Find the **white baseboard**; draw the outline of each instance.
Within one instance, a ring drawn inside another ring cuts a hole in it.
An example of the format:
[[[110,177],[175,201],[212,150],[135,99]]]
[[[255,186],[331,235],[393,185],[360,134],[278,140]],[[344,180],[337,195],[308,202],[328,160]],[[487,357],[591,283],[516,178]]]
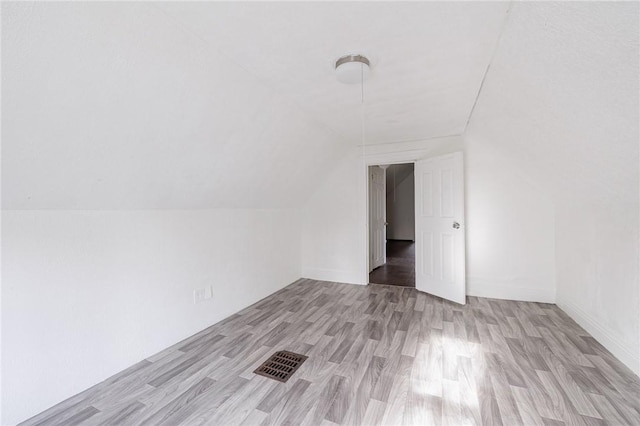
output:
[[[592,315],[573,304],[561,298],[557,299],[557,305],[601,344],[637,375],[640,376],[640,348],[634,347],[634,344],[626,341]]]
[[[550,303],[555,303],[556,294],[554,288],[538,288],[525,285],[516,281],[504,281],[496,283],[496,280],[475,279],[467,277],[467,295],[471,296],[511,300]]]
[[[315,268],[303,268],[302,275],[303,277],[322,281],[338,282],[342,283],[353,284],[366,285],[366,283],[362,282],[362,273],[358,273],[357,271],[349,271]]]

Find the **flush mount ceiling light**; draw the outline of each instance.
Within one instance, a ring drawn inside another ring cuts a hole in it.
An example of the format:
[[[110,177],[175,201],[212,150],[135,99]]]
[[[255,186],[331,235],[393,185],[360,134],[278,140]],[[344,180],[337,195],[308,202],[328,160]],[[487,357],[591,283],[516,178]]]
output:
[[[335,64],[335,70],[338,81],[347,84],[360,84],[366,80],[370,73],[370,62],[364,55],[347,55],[338,59]]]

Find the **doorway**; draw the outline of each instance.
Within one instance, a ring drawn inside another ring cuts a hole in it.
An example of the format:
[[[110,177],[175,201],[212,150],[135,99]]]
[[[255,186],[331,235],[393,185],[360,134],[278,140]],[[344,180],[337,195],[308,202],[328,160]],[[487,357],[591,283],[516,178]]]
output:
[[[415,287],[415,190],[414,163],[369,166],[369,244],[370,260],[369,283],[409,287]]]
[[[466,290],[464,198],[464,158],[462,150],[443,154],[427,151],[411,150],[406,152],[391,152],[372,155],[365,161],[364,173],[369,175],[368,179],[363,175],[363,194],[366,198],[366,210],[368,227],[363,228],[364,246],[370,252],[363,272],[366,282],[371,283],[370,275],[378,265],[371,261],[371,248],[374,243],[373,224],[381,221],[372,221],[372,188],[371,173],[372,167],[385,171],[384,183],[386,192],[386,170],[389,166],[378,166],[382,164],[407,164],[412,161],[414,168],[415,242],[415,289],[461,304],[466,304]],[[384,254],[383,264],[387,264],[386,257],[387,246],[386,226],[374,229],[384,236],[383,245],[385,249],[378,252]],[[386,221],[386,207],[384,213],[383,225]]]

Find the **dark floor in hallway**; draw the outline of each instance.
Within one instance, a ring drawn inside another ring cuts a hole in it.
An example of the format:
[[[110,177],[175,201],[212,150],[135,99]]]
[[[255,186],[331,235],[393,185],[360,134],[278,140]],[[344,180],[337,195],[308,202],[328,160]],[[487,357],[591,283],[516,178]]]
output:
[[[370,273],[369,278],[369,283],[392,285],[407,287],[415,287],[415,243],[412,241],[398,240],[388,240],[386,249],[387,263],[377,268]]]

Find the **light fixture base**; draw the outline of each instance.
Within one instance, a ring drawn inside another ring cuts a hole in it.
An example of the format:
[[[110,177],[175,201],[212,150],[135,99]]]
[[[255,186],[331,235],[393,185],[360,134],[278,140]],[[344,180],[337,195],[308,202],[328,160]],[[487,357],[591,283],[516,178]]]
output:
[[[338,81],[347,84],[360,84],[368,78],[370,73],[370,61],[365,56],[357,54],[353,54],[344,56],[338,59],[335,64],[335,70]]]

